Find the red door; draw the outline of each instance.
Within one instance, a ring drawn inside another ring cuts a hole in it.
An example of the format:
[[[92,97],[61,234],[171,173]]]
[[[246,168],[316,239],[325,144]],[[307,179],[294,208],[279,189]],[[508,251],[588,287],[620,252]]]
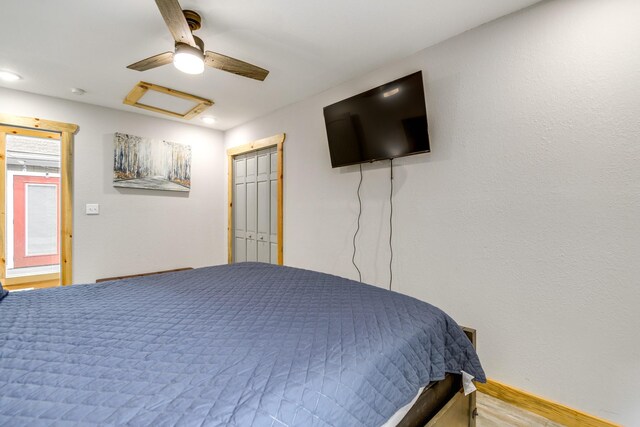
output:
[[[13,181],[14,231],[14,268],[38,266],[59,264],[60,255],[59,226],[59,209],[60,181],[59,177],[14,175]]]

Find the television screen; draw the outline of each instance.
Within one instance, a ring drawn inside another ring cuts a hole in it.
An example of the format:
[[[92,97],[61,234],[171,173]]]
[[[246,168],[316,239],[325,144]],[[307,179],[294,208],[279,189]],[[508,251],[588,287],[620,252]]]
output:
[[[421,71],[415,73],[354,96],[323,108],[332,166],[337,167],[416,154],[430,151],[424,91]]]

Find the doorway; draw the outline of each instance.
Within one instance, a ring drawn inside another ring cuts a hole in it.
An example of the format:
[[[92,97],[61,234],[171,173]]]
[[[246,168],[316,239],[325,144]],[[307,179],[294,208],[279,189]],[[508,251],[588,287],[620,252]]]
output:
[[[228,263],[254,261],[283,265],[283,144],[286,134],[281,134],[227,150],[229,192]]]
[[[0,168],[3,180],[0,188],[0,277],[3,287],[9,290],[19,290],[59,286],[71,283],[71,185],[71,148],[72,134],[78,129],[75,125],[14,116],[0,115]]]

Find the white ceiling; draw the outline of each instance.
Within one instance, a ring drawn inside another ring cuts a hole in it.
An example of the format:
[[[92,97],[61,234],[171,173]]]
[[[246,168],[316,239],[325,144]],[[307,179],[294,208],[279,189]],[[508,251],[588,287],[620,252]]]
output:
[[[18,72],[24,79],[14,83],[0,82],[5,87],[151,115],[158,115],[121,104],[122,100],[136,82],[142,80],[212,99],[216,104],[204,113],[216,116],[217,122],[209,127],[225,130],[312,95],[484,23],[532,4],[539,0],[316,0],[181,0],[182,8],[198,11],[203,17],[203,28],[194,33],[205,41],[205,48],[246,61],[271,71],[264,83],[209,68],[202,75],[194,76],[183,74],[170,65],[144,72],[131,71],[125,66],[157,53],[173,50],[173,41],[153,0],[0,0],[0,68]],[[86,90],[86,95],[78,96],[69,91],[73,86]],[[192,124],[207,126],[196,118]]]

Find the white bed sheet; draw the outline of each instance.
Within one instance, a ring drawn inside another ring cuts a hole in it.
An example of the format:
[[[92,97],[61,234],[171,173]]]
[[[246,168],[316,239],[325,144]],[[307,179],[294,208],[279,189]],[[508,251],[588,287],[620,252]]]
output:
[[[414,398],[406,405],[402,407],[384,423],[381,427],[396,427],[398,423],[402,420],[416,402],[418,398],[423,391],[425,387],[421,387],[418,391]]]

